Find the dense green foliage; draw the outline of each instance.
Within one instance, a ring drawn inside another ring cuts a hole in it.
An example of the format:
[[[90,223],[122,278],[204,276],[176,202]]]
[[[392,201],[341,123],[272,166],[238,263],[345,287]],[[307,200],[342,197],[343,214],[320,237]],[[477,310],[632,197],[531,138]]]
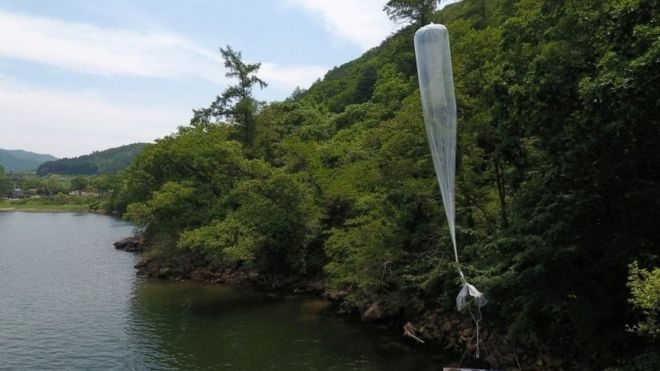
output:
[[[33,172],[43,163],[47,161],[52,161],[57,159],[55,156],[41,154],[20,150],[10,150],[0,149],[0,166],[4,167],[5,171],[18,173],[25,172]]]
[[[133,143],[135,144],[126,145],[101,151],[97,151],[90,154],[72,158],[67,158],[45,162],[38,167],[37,174],[41,176],[50,174],[71,175],[89,175],[114,174],[128,167],[134,157],[149,145],[145,143]]]
[[[34,209],[86,211],[90,210],[114,213],[123,205],[116,205],[116,197],[124,184],[120,175],[108,174],[93,176],[74,176],[52,175],[40,177],[33,173],[13,173],[5,175],[0,166],[0,199],[7,197],[12,199],[2,202],[2,207],[26,209]]]
[[[97,211],[99,207],[99,201],[90,197],[72,196],[62,194],[58,194],[51,197],[35,198],[9,199],[0,199],[0,209],[6,208],[13,210],[38,211],[55,211],[80,212]]]
[[[656,338],[660,335],[660,325],[658,317],[660,313],[660,268],[655,268],[652,270],[640,269],[636,261],[630,267],[630,274],[628,280],[628,285],[631,290],[632,294],[630,301],[635,307],[643,312],[644,318],[638,323],[632,327],[632,330],[643,335],[647,335]]]
[[[5,170],[1,165],[0,168],[0,197],[4,197],[4,195],[7,195],[12,189],[12,184],[10,178],[5,174]]]
[[[634,259],[642,269],[659,265],[660,157],[655,153],[659,143],[660,30],[656,0],[562,1],[516,0],[466,0],[432,15],[433,21],[445,23],[450,31],[458,106],[457,235],[468,277],[491,297],[484,316],[512,334],[531,334],[556,350],[593,356],[591,361],[603,367],[624,353],[643,352],[652,340],[626,332],[627,325],[646,320],[633,308],[641,305],[627,287],[628,267]],[[410,318],[438,305],[451,311],[458,284],[440,198],[423,127],[412,40],[414,28],[408,26],[356,60],[329,71],[323,80],[281,102],[249,106],[253,135],[243,136],[245,122],[194,124],[160,140],[139,155],[125,174],[125,187],[115,204],[127,208],[126,217],[142,226],[162,254],[182,254],[192,249],[229,266],[300,276],[324,275],[330,288],[350,306],[362,310],[377,301],[388,315]]]

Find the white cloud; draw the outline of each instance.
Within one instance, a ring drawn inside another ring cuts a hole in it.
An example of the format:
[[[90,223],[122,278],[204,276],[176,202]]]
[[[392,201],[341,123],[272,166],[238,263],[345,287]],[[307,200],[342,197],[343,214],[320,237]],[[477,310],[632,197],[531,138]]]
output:
[[[377,46],[384,39],[399,27],[391,22],[383,11],[384,0],[284,0],[287,5],[300,7],[314,16],[319,18],[326,30],[337,37],[347,40],[364,50]]]
[[[266,82],[271,83],[282,88],[287,89],[291,91],[297,87],[305,88],[309,86],[319,78],[322,78],[328,70],[326,67],[318,66],[283,66],[268,62],[264,62],[261,66],[259,74]]]
[[[189,40],[175,34],[158,31],[138,31],[121,29],[103,28],[90,24],[66,22],[54,19],[16,14],[0,10],[0,57],[4,57],[27,60],[50,65],[70,71],[106,75],[124,75],[175,79],[194,76],[217,82],[225,80],[219,67],[219,58],[197,46]]]
[[[227,84],[220,55],[215,48],[209,50],[180,35],[156,29],[146,30],[136,30],[104,28],[91,24],[66,22],[55,19],[11,13],[0,9],[0,57],[27,60],[74,72],[104,75],[116,75],[183,80],[195,77],[220,85]],[[284,66],[269,62],[264,62],[261,72],[265,79],[270,81],[275,89],[291,89],[297,86],[305,87],[323,74],[328,68],[317,66]]]
[[[0,148],[18,148],[43,153],[49,153],[59,157],[85,154],[93,151],[140,141],[151,141],[175,131],[178,125],[186,124],[190,116],[190,111],[158,107],[137,107],[111,103],[101,98],[99,94],[92,91],[65,91],[29,88],[10,80],[0,77]]]

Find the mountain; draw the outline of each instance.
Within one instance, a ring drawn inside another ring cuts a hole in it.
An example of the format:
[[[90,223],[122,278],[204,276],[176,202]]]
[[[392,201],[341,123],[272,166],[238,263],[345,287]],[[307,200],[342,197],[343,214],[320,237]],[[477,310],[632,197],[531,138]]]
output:
[[[658,334],[660,216],[660,115],[656,114],[660,83],[660,50],[656,0],[604,1],[463,0],[432,16],[449,30],[458,119],[456,155],[456,238],[465,276],[491,299],[484,313],[484,361],[494,368],[605,369],[639,355],[622,369],[660,369],[651,364],[658,345],[650,338]],[[147,148],[126,174],[115,204],[127,210],[125,217],[144,228],[148,240],[157,241],[151,254],[191,255],[173,258],[173,271],[184,272],[199,253],[228,272],[238,266],[271,276],[324,278],[328,295],[340,299],[342,308],[372,320],[390,316],[398,322],[419,326],[422,338],[434,332],[460,355],[474,346],[474,331],[459,339],[462,328],[452,329],[450,323],[467,323],[476,318],[463,311],[455,321],[455,301],[462,279],[456,273],[451,239],[426,137],[413,44],[414,25],[403,29],[357,59],[336,68],[307,90],[297,90],[290,99],[256,108],[241,119],[246,125],[223,126],[201,120]],[[240,109],[258,106],[246,99]],[[252,136],[244,133],[253,124]],[[557,357],[571,362],[555,363]]]
[[[57,160],[57,158],[51,155],[45,154],[40,154],[22,150],[12,150],[0,149],[0,165],[4,168],[6,172],[27,172],[34,171],[43,163],[49,161]]]
[[[37,174],[40,176],[51,174],[70,175],[92,175],[116,173],[128,167],[135,156],[141,152],[149,144],[145,143],[135,143],[101,151],[97,151],[90,154],[72,158],[67,158],[45,162],[38,167]]]

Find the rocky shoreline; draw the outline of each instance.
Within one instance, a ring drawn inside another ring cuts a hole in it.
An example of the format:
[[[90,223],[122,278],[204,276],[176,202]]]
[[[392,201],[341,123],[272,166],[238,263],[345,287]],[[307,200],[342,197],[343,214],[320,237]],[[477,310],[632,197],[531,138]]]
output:
[[[481,323],[480,338],[480,360],[473,359],[476,349],[474,322],[468,314],[440,308],[425,313],[414,321],[404,322],[400,319],[386,317],[376,301],[367,306],[360,313],[362,320],[376,322],[390,326],[401,328],[403,335],[413,342],[429,344],[442,347],[447,351],[461,355],[466,364],[484,368],[490,367],[505,370],[570,370],[575,369],[590,370],[583,364],[561,358],[554,355],[536,339],[532,337],[512,339],[495,331],[486,323]],[[322,296],[331,301],[341,304],[343,295],[329,295],[326,291],[325,283],[322,277],[304,280],[274,275],[265,275],[239,267],[227,268],[213,263],[200,254],[185,254],[170,259],[145,253],[147,244],[142,237],[131,237],[115,242],[115,249],[140,254],[142,258],[135,267],[139,276],[158,279],[179,281],[192,280],[203,282],[236,285],[247,285],[268,291],[284,291],[295,294],[312,294]]]
[[[590,370],[585,365],[563,359],[554,355],[536,339],[530,336],[513,339],[495,331],[485,323],[480,323],[479,335],[480,339],[479,348],[481,359],[485,364],[481,366],[507,370]],[[475,340],[476,334],[475,325],[471,317],[467,314],[449,310],[436,309],[425,313],[416,321],[409,323],[415,331],[416,336],[426,340],[440,342],[445,349],[461,354],[466,358],[470,358],[466,353],[473,356],[477,350]]]
[[[146,243],[142,237],[129,237],[113,243],[116,249],[129,252],[141,254],[141,259],[135,267],[139,276],[159,279],[180,281],[189,280],[212,283],[239,285],[248,285],[267,290],[279,290],[297,294],[322,294],[325,289],[325,283],[322,278],[308,279],[304,280],[277,275],[266,275],[238,267],[231,268],[215,264],[200,254],[189,253],[171,258],[144,254]]]

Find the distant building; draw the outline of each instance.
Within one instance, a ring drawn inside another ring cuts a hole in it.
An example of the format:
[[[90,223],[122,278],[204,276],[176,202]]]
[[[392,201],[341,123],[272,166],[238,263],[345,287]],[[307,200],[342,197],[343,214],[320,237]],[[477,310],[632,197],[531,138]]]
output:
[[[23,190],[19,188],[14,188],[12,192],[11,193],[10,198],[22,198],[23,196]]]

